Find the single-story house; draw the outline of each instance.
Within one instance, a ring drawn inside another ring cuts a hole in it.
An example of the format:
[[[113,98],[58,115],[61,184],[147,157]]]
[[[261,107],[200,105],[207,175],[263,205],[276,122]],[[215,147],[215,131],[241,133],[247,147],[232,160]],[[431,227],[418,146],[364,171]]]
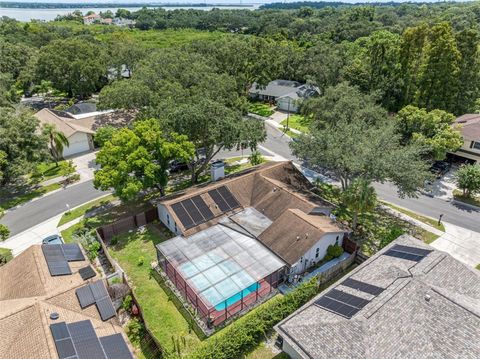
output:
[[[177,236],[156,246],[159,265],[184,295],[185,299],[193,303],[205,319],[212,316],[214,325],[225,321],[224,311],[236,312],[241,297],[249,298],[247,294],[255,292],[255,300],[271,292],[281,281],[293,279],[326,257],[328,245],[342,245],[344,237],[350,232],[331,215],[332,204],[311,193],[311,184],[291,162],[270,162],[212,183],[191,188],[183,192],[162,198],[157,204],[159,219]]]
[[[319,94],[319,89],[311,85],[299,83],[300,82],[285,80],[275,80],[263,87],[254,82],[249,92],[250,97],[258,100],[275,103],[279,110],[291,112],[298,112],[301,102],[306,99]]]
[[[462,147],[452,155],[472,161],[480,162],[480,114],[466,114],[457,118],[453,125],[458,127],[464,139],[464,143]]]
[[[41,125],[48,124],[55,125],[58,131],[63,132],[69,142],[69,146],[64,148],[62,156],[65,157],[73,156],[85,152],[90,151],[94,149],[93,138],[94,131],[78,122],[72,116],[66,117],[65,113],[47,109],[45,108],[36,113],[35,117],[39,120]]]
[[[439,251],[408,235],[403,235],[370,258],[274,327],[283,341],[283,351],[293,359],[321,359],[340,358],[374,359],[381,358],[400,359],[455,358],[472,359],[480,357],[480,272],[461,263],[446,253]]]
[[[100,22],[102,19],[100,15],[93,13],[92,14],[84,16],[83,19],[84,24],[86,25],[90,25],[96,22]]]
[[[97,358],[101,359],[132,358],[132,347],[127,338],[117,317],[107,286],[92,267],[77,245],[33,245],[0,268],[0,327],[2,331],[0,338],[0,358],[45,359],[71,358],[86,359]],[[62,270],[63,265],[67,271],[60,274],[54,271]],[[60,257],[69,261],[60,264]],[[104,315],[107,308],[108,316]]]

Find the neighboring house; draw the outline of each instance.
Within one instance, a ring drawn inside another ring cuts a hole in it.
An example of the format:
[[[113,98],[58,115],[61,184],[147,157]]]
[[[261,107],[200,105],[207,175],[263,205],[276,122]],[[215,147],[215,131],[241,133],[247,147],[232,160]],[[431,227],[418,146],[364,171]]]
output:
[[[310,85],[300,83],[295,81],[283,80],[273,80],[264,88],[258,84],[254,83],[249,92],[250,97],[263,101],[274,103],[276,104],[279,110],[291,112],[298,112],[301,102],[306,99],[319,94],[318,88]]]
[[[480,114],[465,114],[465,115],[458,117],[454,123],[454,125],[459,127],[459,129],[462,134],[464,140],[464,144],[458,151],[454,153],[455,156],[466,159],[472,161],[480,162]]]
[[[97,14],[94,13],[83,17],[83,21],[85,25],[89,25],[93,24],[102,20],[101,16]]]
[[[94,149],[93,138],[94,131],[78,122],[72,117],[65,117],[65,113],[47,109],[42,109],[34,115],[39,120],[41,125],[50,124],[55,125],[58,131],[63,132],[69,142],[69,146],[64,148],[62,156],[66,157],[93,150]]]
[[[329,216],[332,205],[310,192],[311,184],[291,162],[271,162],[209,184],[194,187],[182,193],[164,197],[157,205],[160,219],[177,237],[157,245],[159,265],[177,287],[182,287],[186,280],[190,286],[186,298],[196,306],[203,318],[211,317],[215,326],[225,320],[224,310],[235,313],[237,308],[229,308],[242,298],[249,298],[248,294],[256,292],[254,301],[272,291],[282,280],[294,278],[324,258],[329,245],[342,245],[343,239],[349,231]]]
[[[72,115],[82,115],[89,114],[95,112],[97,112],[97,106],[95,102],[79,102],[75,104],[64,110],[66,112]]]
[[[133,358],[131,346],[121,326],[104,282],[99,277],[82,254],[78,245],[67,245],[70,254],[78,250],[81,255],[75,258],[70,258],[66,264],[70,272],[52,276],[52,271],[62,269],[58,265],[47,262],[47,255],[41,245],[33,245],[0,268],[0,327],[2,331],[0,335],[0,358],[45,359],[69,358],[86,359],[97,358],[102,359]],[[49,261],[58,259],[58,253],[54,253],[57,258],[49,257]],[[95,288],[95,299],[90,289]],[[88,268],[88,277],[86,270],[81,268]],[[105,309],[109,310],[107,315]]]
[[[283,351],[293,359],[320,359],[341,358],[374,359],[381,358],[400,359],[453,358],[472,359],[480,357],[480,272],[461,263],[448,254],[437,250],[408,235],[403,235],[369,259],[277,325],[275,329],[283,339]]]

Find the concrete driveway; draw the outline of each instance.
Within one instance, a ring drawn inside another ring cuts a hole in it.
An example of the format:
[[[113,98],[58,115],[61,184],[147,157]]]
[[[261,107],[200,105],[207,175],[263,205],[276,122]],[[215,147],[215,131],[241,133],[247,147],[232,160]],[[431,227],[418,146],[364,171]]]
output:
[[[445,234],[430,244],[435,248],[447,252],[455,258],[464,263],[473,267],[475,267],[480,264],[480,233],[476,232],[444,222],[445,230]]]
[[[439,179],[437,179],[431,184],[425,186],[425,193],[434,197],[449,201],[453,199],[453,190],[457,189],[456,184],[455,174],[458,168],[454,166],[443,176]]]
[[[91,180],[94,178],[94,171],[99,168],[95,161],[97,152],[90,152],[79,156],[68,158],[73,162],[76,167],[76,172],[80,174],[80,182]]]

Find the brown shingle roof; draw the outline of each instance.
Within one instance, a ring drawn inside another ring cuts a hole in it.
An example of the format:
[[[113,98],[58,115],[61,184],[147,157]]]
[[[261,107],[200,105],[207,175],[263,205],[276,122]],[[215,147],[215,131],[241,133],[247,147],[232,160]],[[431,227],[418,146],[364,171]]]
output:
[[[25,359],[32,358],[58,358],[49,327],[53,322],[50,318],[50,313],[55,312],[59,314],[58,322],[64,321],[68,323],[87,319],[91,321],[96,330],[98,337],[123,332],[115,317],[103,323],[95,305],[82,309],[75,294],[76,289],[88,283],[78,273],[79,269],[89,264],[88,260],[83,261],[69,262],[73,275],[51,277],[40,245],[33,245],[5,265],[0,268],[0,329],[0,359],[20,358]],[[97,276],[90,280],[98,280]]]
[[[76,120],[69,119],[65,117],[62,117],[54,113],[48,109],[42,109],[35,114],[35,117],[39,120],[41,124],[50,124],[55,125],[58,130],[64,133],[67,138],[78,132],[92,134],[95,132],[81,125],[76,123]]]
[[[459,129],[461,132],[464,139],[472,141],[480,141],[480,114],[466,114],[457,118],[454,125],[459,125]]]
[[[338,224],[332,221],[329,217],[317,215],[311,215],[305,214],[301,209],[288,209],[263,232],[259,235],[258,239],[291,266],[295,264],[308,250],[312,248],[325,233],[342,233],[345,231]]]

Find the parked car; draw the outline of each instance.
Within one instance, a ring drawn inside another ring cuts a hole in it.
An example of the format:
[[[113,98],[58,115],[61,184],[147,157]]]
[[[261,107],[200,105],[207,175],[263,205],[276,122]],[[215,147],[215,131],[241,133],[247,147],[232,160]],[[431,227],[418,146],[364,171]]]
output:
[[[64,243],[63,239],[60,235],[56,234],[47,237],[42,240],[42,244],[62,244]]]
[[[437,161],[431,166],[430,171],[438,177],[436,178],[438,178],[444,175],[449,171],[451,167],[451,163],[446,161]]]
[[[186,162],[175,160],[173,160],[170,164],[169,169],[169,173],[174,173],[189,169],[188,168],[188,164]]]

